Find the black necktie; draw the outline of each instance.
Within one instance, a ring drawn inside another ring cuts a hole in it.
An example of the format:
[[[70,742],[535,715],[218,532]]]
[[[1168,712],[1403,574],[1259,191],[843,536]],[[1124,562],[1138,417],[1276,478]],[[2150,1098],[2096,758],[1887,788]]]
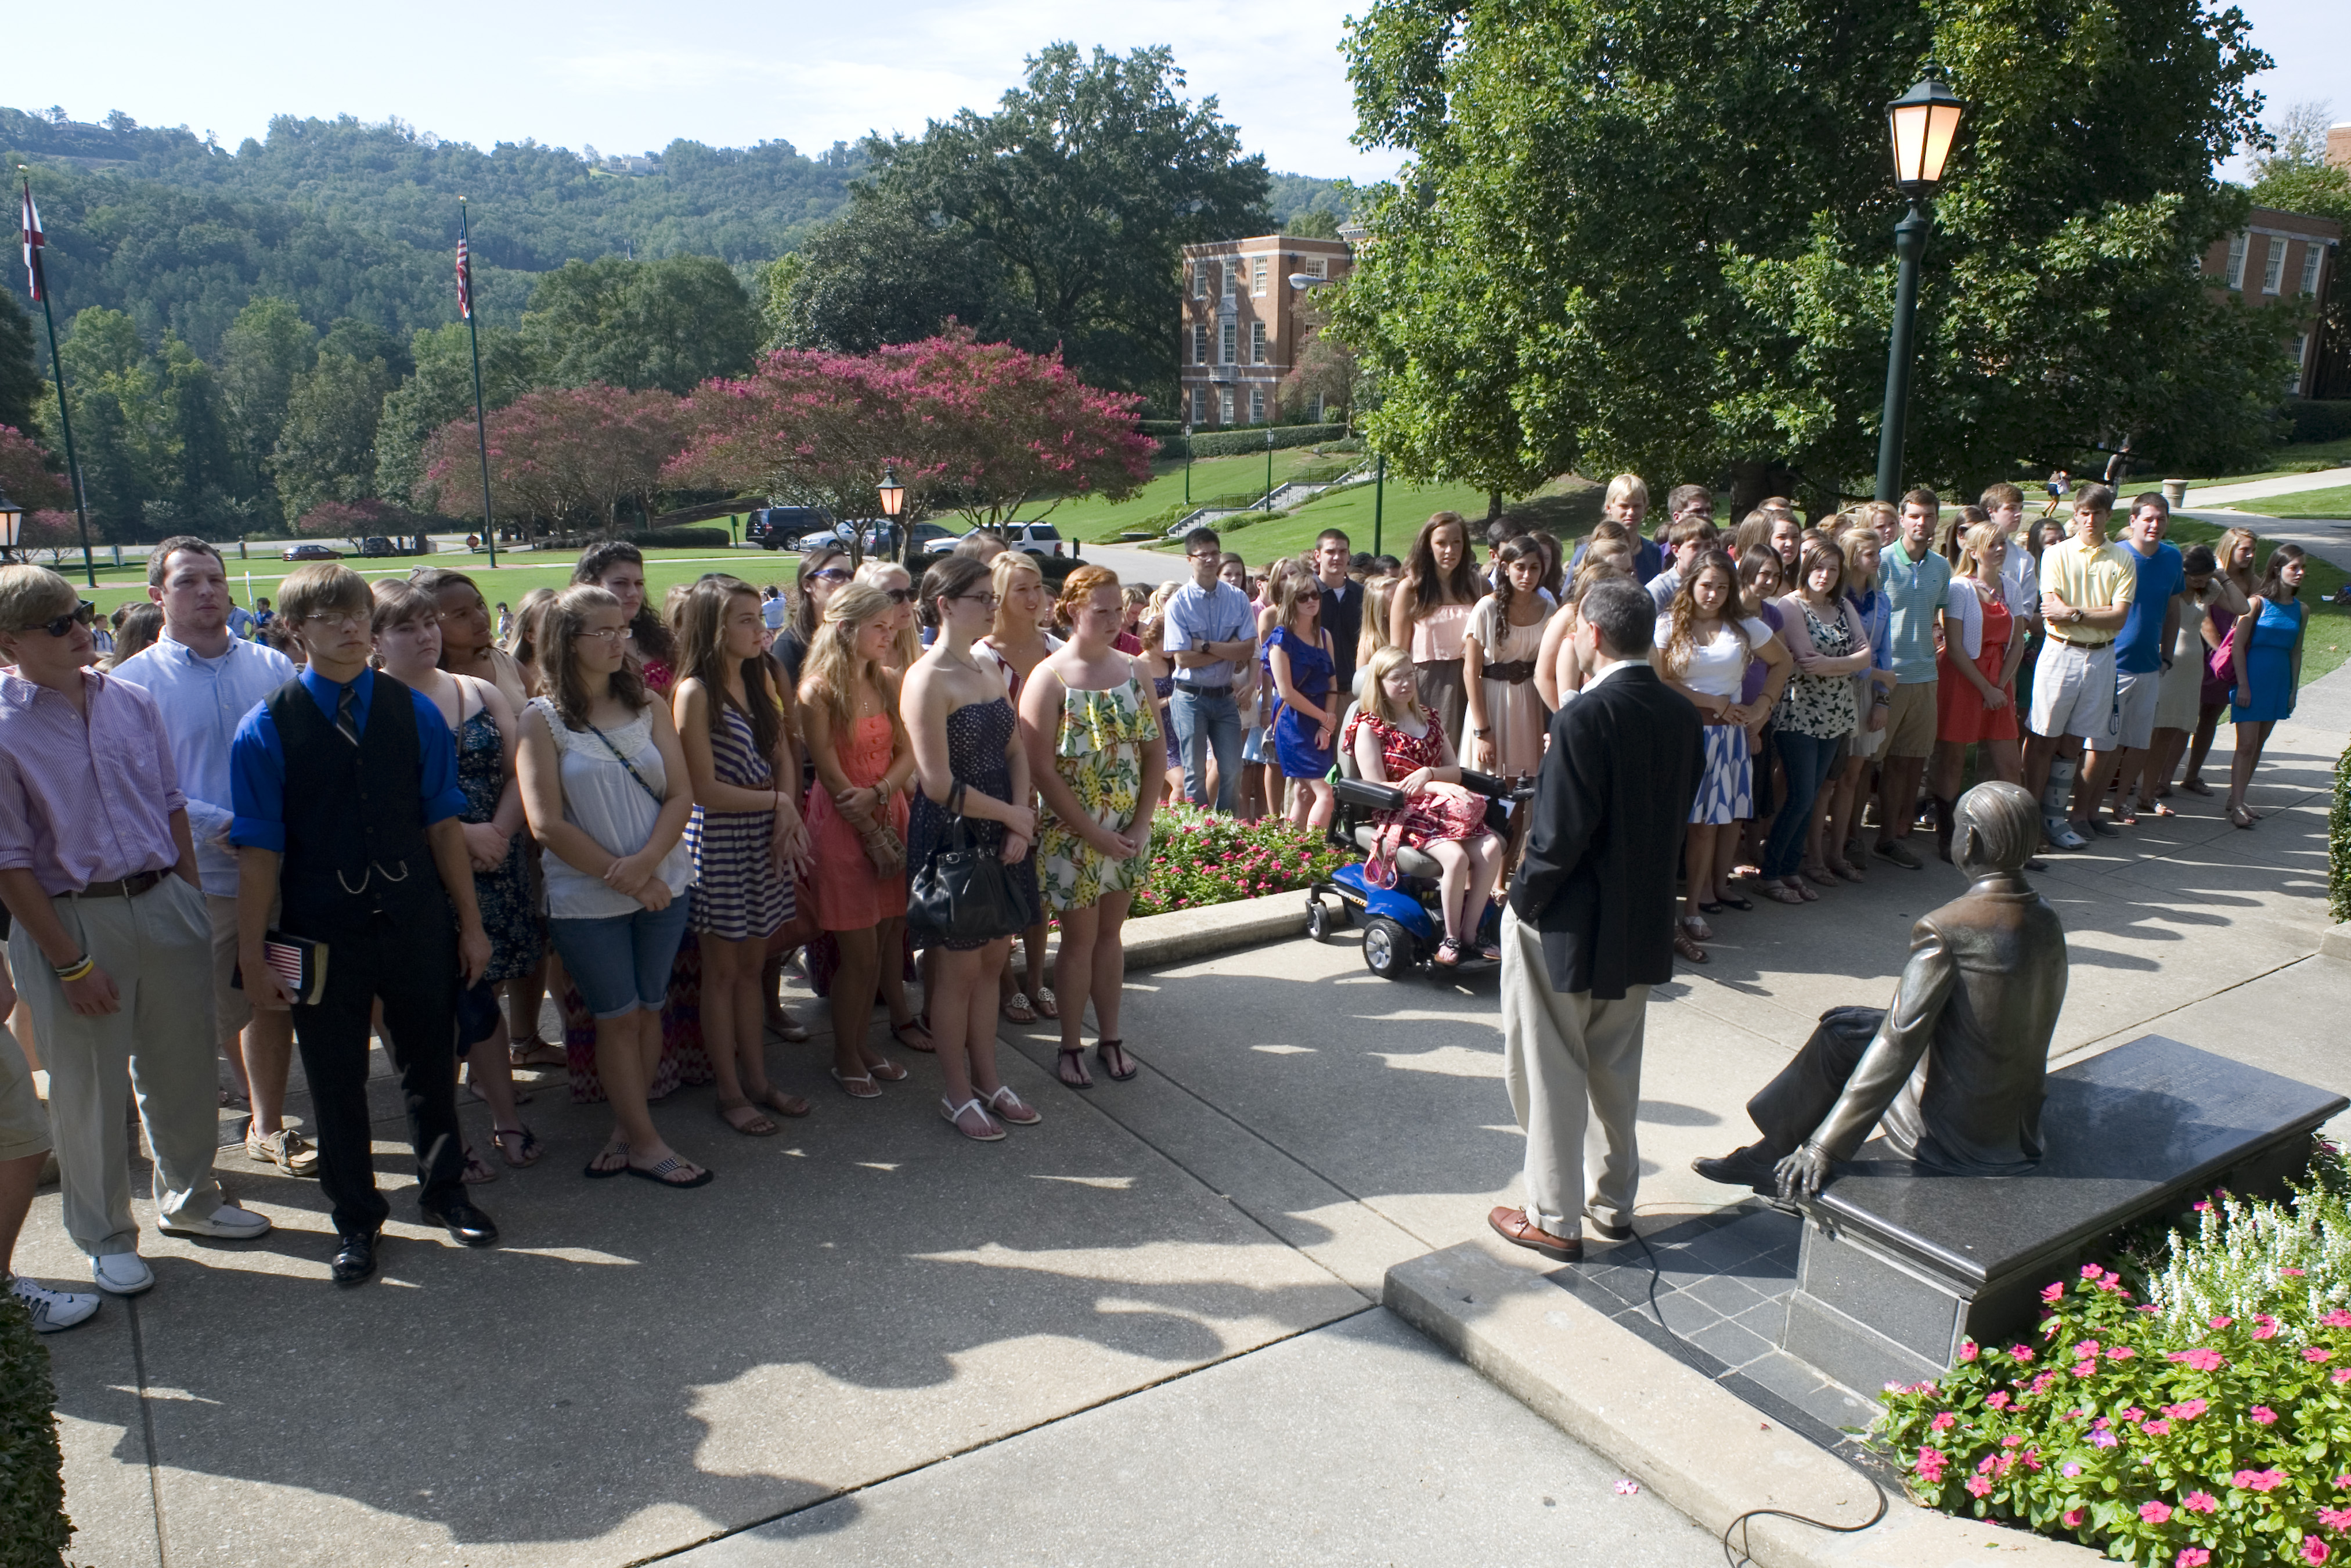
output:
[[[356,747],[360,745],[360,731],[359,722],[355,683],[341,686],[335,720],[339,732]]]

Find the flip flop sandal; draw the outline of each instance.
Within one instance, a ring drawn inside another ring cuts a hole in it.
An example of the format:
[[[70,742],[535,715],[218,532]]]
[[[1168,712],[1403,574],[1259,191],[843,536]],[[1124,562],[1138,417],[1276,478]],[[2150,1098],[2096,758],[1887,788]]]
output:
[[[1779,883],[1764,887],[1761,891],[1766,898],[1786,904],[1800,904],[1804,902],[1806,895],[1796,888],[1784,883]]]
[[[496,1181],[498,1177],[497,1170],[484,1160],[467,1144],[464,1150],[464,1168],[461,1179],[465,1185],[481,1185]]]
[[[1820,902],[1820,895],[1811,887],[1800,879],[1788,883],[1800,896],[1803,903]]]
[[[626,1163],[628,1148],[625,1143],[613,1145],[599,1153],[583,1170],[582,1174],[587,1179],[595,1180],[610,1179],[625,1174],[629,1167]],[[622,1161],[622,1165],[608,1167],[600,1167],[594,1161],[618,1155]]]
[[[1709,925],[1700,917],[1686,915],[1680,918],[1677,930],[1696,942],[1703,942],[1713,939],[1714,934]]]
[[[1703,915],[1715,915],[1723,913],[1727,906],[1728,901],[1701,902],[1697,905]]]
[[[2210,798],[2214,792],[2210,787],[2199,780],[2183,780],[2179,787],[2182,791],[2202,798]]]
[[[772,1087],[754,1103],[785,1117],[796,1119],[808,1116],[812,1110],[811,1103],[803,1097],[788,1094],[779,1089]]]
[[[1091,1090],[1094,1084],[1084,1065],[1084,1047],[1060,1048],[1055,1069],[1055,1077],[1064,1087],[1081,1091]],[[1072,1070],[1081,1076],[1073,1077],[1065,1070]]]
[[[757,1103],[748,1102],[737,1107],[717,1107],[717,1116],[734,1131],[745,1136],[764,1138],[776,1135],[781,1130],[766,1116]]]
[[[962,1135],[974,1141],[987,1142],[1001,1141],[1008,1135],[988,1113],[981,1100],[975,1096],[959,1106],[943,1098],[940,1103],[942,1116]],[[975,1133],[965,1124],[964,1118],[967,1114],[977,1114],[984,1130]]]
[[[2141,808],[2145,813],[2159,819],[2178,817],[2179,813],[2159,799],[2154,802],[2145,805]]]
[[[986,1106],[998,1119],[1009,1125],[1027,1127],[1038,1124],[1043,1120],[1041,1113],[1024,1103],[1009,1085],[1002,1085],[986,1099]]]
[[[1060,1016],[1057,1000],[1051,988],[1040,987],[1034,992],[1032,1005],[1039,1015],[1048,1019],[1058,1019]]]
[[[568,1056],[563,1047],[541,1040],[534,1040],[519,1052],[509,1047],[509,1066],[515,1068],[559,1067],[567,1065]]]
[[[1431,959],[1433,965],[1449,968],[1458,967],[1463,956],[1462,945],[1455,938],[1448,936],[1441,940]]]
[[[864,1075],[842,1075],[836,1067],[828,1071],[850,1097],[862,1099],[880,1098],[882,1092],[870,1072]]]
[[[1694,964],[1704,964],[1709,961],[1707,952],[1684,932],[1677,931],[1673,938],[1673,945],[1676,951],[1681,957]]]
[[[709,1184],[715,1178],[715,1172],[704,1167],[693,1176],[677,1180],[673,1174],[688,1169],[688,1163],[674,1154],[649,1167],[631,1164],[624,1167],[628,1175],[668,1187],[682,1189],[699,1187]]]
[[[509,1167],[523,1168],[535,1164],[540,1156],[541,1151],[538,1140],[528,1127],[518,1126],[510,1128],[493,1127],[493,1142],[505,1162]],[[510,1148],[509,1140],[515,1141]]]
[[[1707,910],[1707,914],[1719,913],[1725,907],[1742,912],[1751,912],[1754,907],[1753,902],[1742,896],[1736,897],[1726,895],[1719,904]]]
[[[867,1064],[868,1074],[881,1082],[893,1082],[904,1081],[909,1075],[905,1068],[885,1058],[879,1061]]]
[[[1824,866],[1805,869],[1802,874],[1806,880],[1823,887],[1834,887],[1840,885],[1842,880],[1834,869]]]
[[[1000,1010],[1006,1019],[1019,1024],[1032,1024],[1037,1021],[1038,1015],[1032,1009],[1025,993],[1016,991],[1004,1003]]]
[[[919,1018],[904,1024],[893,1023],[890,1028],[891,1037],[906,1050],[924,1054],[935,1054],[937,1048],[931,1037],[926,1024]],[[919,1038],[910,1037],[909,1031],[919,1031]]]
[[[1113,1081],[1123,1082],[1134,1079],[1139,1073],[1139,1068],[1124,1049],[1122,1039],[1103,1039],[1097,1043],[1096,1053],[1105,1071]],[[1116,1052],[1116,1061],[1124,1063],[1126,1070],[1123,1072],[1116,1071],[1111,1052]]]

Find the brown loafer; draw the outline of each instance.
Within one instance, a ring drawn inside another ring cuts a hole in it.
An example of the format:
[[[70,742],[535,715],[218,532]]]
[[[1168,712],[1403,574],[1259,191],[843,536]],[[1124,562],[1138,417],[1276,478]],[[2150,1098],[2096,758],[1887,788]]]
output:
[[[1489,1227],[1505,1240],[1562,1262],[1579,1262],[1583,1252],[1581,1237],[1562,1239],[1544,1231],[1529,1220],[1520,1207],[1497,1207],[1489,1215]]]

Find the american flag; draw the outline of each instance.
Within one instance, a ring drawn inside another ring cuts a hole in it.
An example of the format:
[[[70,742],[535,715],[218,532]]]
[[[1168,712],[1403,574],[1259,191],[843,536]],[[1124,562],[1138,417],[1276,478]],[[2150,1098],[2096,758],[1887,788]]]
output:
[[[470,291],[470,277],[467,239],[462,232],[455,255],[455,271],[458,302],[461,319],[470,320],[472,313]]]
[[[24,183],[22,220],[24,254],[27,273],[30,297],[37,302],[47,298],[40,254],[45,243],[36,205],[30,193],[28,177]]]

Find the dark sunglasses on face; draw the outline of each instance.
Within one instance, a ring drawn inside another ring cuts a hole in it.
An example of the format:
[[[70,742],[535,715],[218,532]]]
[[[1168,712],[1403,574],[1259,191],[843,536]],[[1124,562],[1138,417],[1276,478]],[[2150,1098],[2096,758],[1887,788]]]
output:
[[[914,590],[903,588],[890,588],[883,591],[893,604],[904,605],[914,601],[916,596]]]
[[[92,623],[95,612],[94,602],[78,600],[75,610],[37,626],[26,630],[41,630],[53,638],[61,638],[67,635],[74,624],[88,626]]]
[[[838,583],[852,581],[854,574],[849,570],[839,569],[824,569],[810,574],[811,580],[820,580]]]

